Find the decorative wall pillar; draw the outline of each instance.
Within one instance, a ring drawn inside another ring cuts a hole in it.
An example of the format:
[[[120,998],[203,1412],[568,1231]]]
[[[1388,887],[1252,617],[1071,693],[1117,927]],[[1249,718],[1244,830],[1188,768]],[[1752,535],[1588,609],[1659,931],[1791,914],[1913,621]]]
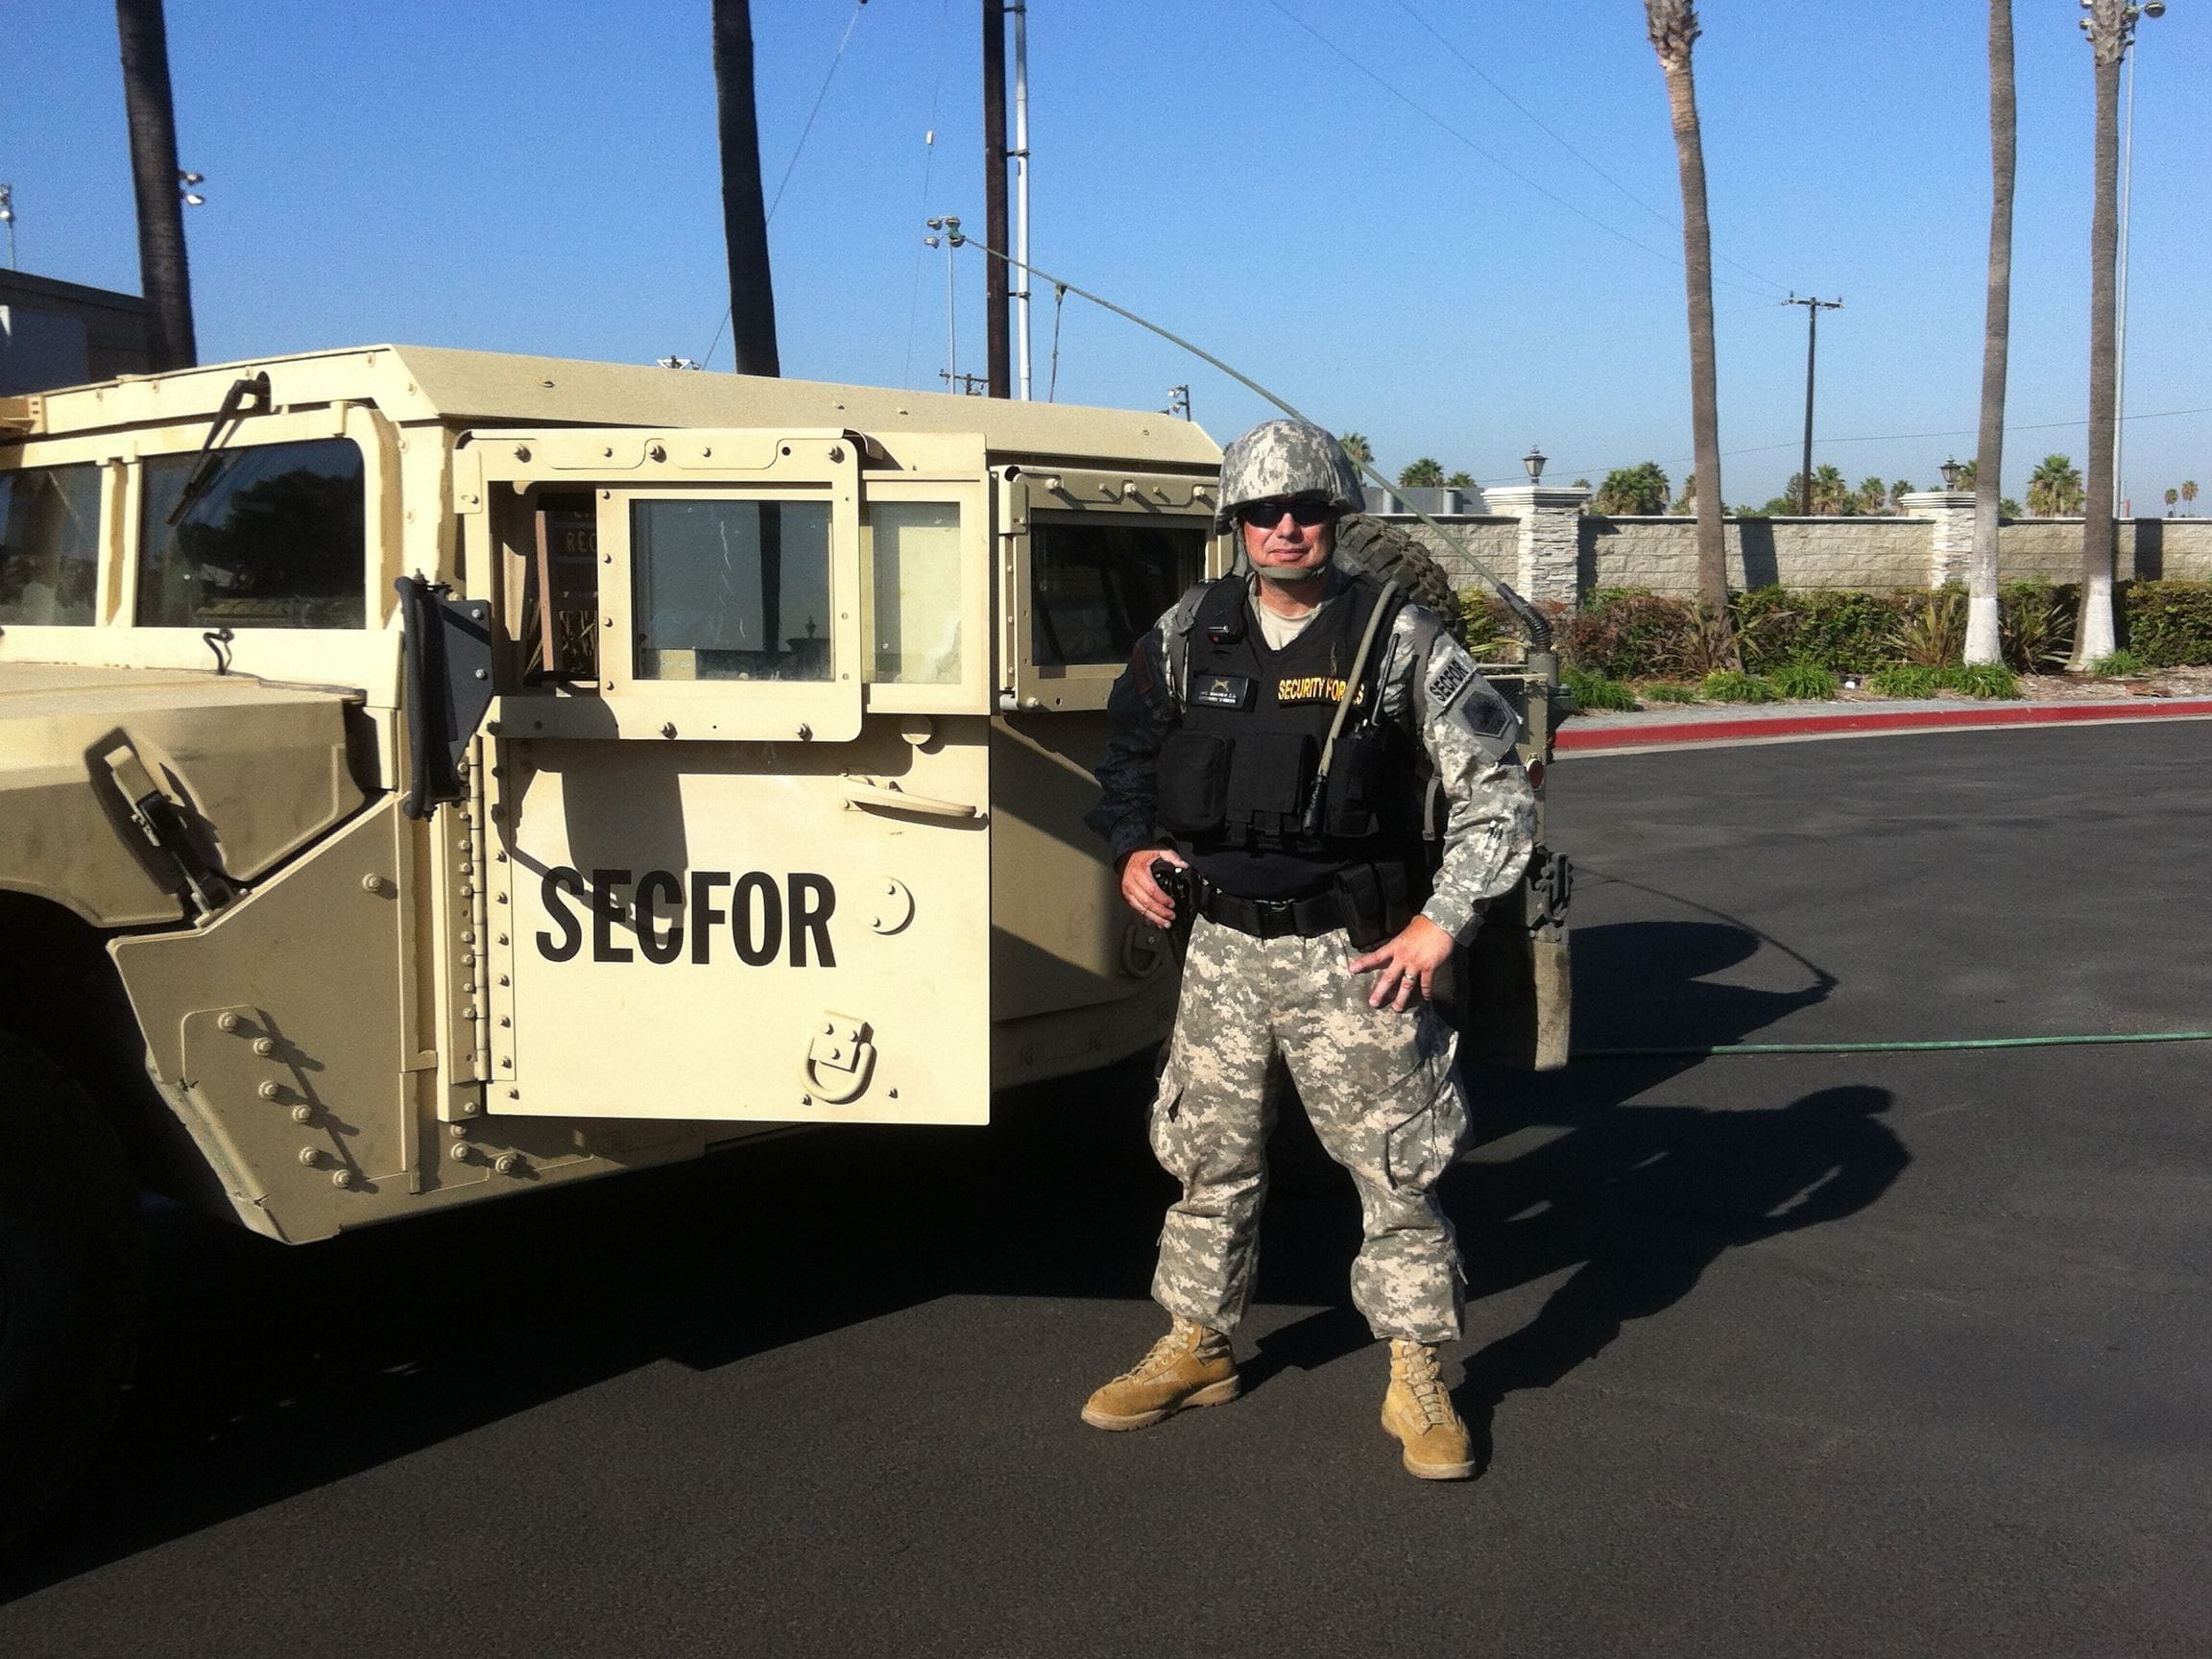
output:
[[[1900,506],[1908,515],[1931,520],[1931,530],[1928,585],[1933,588],[1954,582],[1966,583],[1970,576],[1976,501],[1972,492],[1938,490],[1909,493],[1900,497]]]
[[[1519,519],[1515,587],[1524,596],[1535,602],[1559,605],[1570,611],[1578,610],[1581,528],[1581,510],[1593,493],[1588,488],[1540,485],[1486,487],[1482,494],[1493,512]]]

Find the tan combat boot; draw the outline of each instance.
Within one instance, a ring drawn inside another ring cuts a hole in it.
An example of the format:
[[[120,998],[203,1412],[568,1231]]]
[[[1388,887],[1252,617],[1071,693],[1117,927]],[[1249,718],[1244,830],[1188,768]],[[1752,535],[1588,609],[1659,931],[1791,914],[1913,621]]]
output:
[[[1151,1426],[1183,1407],[1221,1405],[1236,1398],[1240,1384],[1227,1335],[1177,1316],[1169,1333],[1158,1340],[1139,1365],[1094,1391],[1081,1412],[1084,1422],[1097,1429],[1126,1431]]]
[[[1470,1479],[1474,1471],[1469,1434],[1440,1379],[1438,1358],[1433,1346],[1409,1340],[1391,1339],[1391,1379],[1380,1416],[1382,1429],[1403,1443],[1403,1464],[1409,1473],[1423,1479],[1450,1480]]]

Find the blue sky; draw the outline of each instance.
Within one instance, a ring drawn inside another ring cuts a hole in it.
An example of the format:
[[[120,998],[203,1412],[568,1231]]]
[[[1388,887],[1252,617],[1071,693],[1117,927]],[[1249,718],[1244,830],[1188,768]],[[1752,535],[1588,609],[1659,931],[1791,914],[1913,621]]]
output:
[[[1363,431],[1391,469],[1421,453],[1499,482],[1535,442],[1559,480],[1655,458],[1678,483],[1691,451],[1675,173],[1661,77],[1634,0],[1030,0],[1035,263],[1188,335],[1334,427]],[[181,159],[210,178],[188,222],[202,351],[210,360],[388,339],[620,360],[706,355],[726,305],[706,0],[393,0],[372,7],[168,0]],[[1707,0],[1696,60],[1716,235],[1725,495],[1763,501],[1797,466],[1805,313],[1779,303],[1791,289],[1847,301],[1821,321],[1817,461],[1927,486],[1947,452],[1970,453],[1978,396],[1987,208],[1984,7],[1970,0],[1840,0],[1821,6]],[[826,379],[934,386],[946,356],[945,267],[920,241],[928,213],[982,224],[977,0],[754,0],[765,179],[782,193],[771,228],[785,373]],[[2126,480],[2139,511],[2185,476],[2212,483],[2204,279],[2212,3],[2180,0],[2142,29],[2135,105]],[[2017,0],[2021,138],[2007,488],[2051,449],[2083,460],[2092,75],[2071,0]],[[24,269],[135,292],[137,272],[112,7],[99,0],[10,5],[0,178],[14,184]],[[1188,381],[1198,421],[1222,439],[1268,412],[1231,380],[1072,298],[1060,327],[1061,399],[1152,408]],[[959,256],[961,369],[982,370],[979,255]],[[1040,284],[1037,394],[1046,392],[1053,310]]]

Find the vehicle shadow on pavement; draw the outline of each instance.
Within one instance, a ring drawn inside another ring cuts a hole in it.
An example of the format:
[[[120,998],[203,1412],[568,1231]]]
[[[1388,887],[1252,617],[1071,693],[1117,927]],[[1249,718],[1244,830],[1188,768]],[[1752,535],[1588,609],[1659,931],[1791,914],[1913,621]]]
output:
[[[764,1139],[703,1162],[451,1213],[293,1250],[177,1211],[151,1215],[150,1319],[138,1380],[102,1469],[46,1540],[0,1566],[3,1600],[510,1419],[643,1367],[670,1361],[703,1371],[948,1297],[972,1295],[1136,1301],[1148,1284],[1159,1219],[1174,1187],[1151,1161],[1142,1125],[1152,1086],[1149,1059],[998,1095],[987,1129],[825,1129]],[[1887,1097],[1875,1089],[1836,1089],[1756,1112],[1633,1103],[1688,1061],[1586,1063],[1551,1076],[1476,1075],[1477,1144],[1446,1189],[1479,1297],[1575,1267],[1533,1323],[1475,1356],[1462,1398],[1483,1434],[1497,1403],[1515,1389],[1545,1386],[1603,1348],[1623,1322],[1669,1307],[1727,1247],[1845,1214],[1876,1199],[1906,1161],[1902,1146],[1872,1117]],[[1268,1204],[1260,1298],[1322,1310],[1261,1338],[1247,1379],[1323,1364],[1370,1341],[1345,1292],[1359,1223],[1349,1183],[1330,1166],[1313,1184],[1286,1178]],[[1716,935],[1642,924],[1592,929],[1576,943],[1583,997],[1626,980],[1669,1007],[1674,1042],[1735,1040],[1780,1011],[1765,993],[1682,983],[1727,955]],[[1504,1138],[1533,1129],[1550,1137],[1526,1149]],[[1295,1108],[1285,1113],[1286,1136],[1307,1128]]]

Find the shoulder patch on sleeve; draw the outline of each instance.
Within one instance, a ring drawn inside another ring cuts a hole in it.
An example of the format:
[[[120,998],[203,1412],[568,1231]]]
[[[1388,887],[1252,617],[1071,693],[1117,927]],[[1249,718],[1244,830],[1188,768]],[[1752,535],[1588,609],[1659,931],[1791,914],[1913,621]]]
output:
[[[1431,709],[1440,710],[1450,706],[1453,701],[1476,676],[1471,662],[1462,655],[1455,653],[1449,656],[1432,670],[1425,688],[1425,695]]]

